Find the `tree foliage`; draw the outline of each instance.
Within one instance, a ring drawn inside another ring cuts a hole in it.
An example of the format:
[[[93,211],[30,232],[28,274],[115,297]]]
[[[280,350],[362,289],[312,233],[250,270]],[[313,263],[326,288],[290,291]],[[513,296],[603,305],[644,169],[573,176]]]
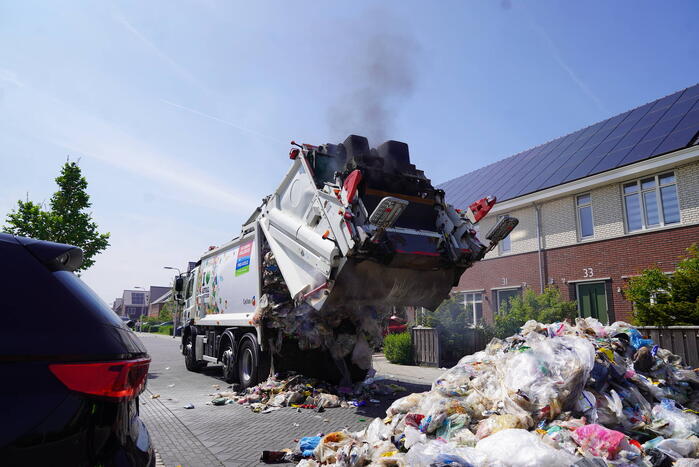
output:
[[[17,208],[11,211],[7,216],[3,230],[11,234],[73,245],[83,249],[84,259],[79,272],[87,269],[95,263],[93,257],[108,247],[109,233],[99,233],[97,224],[92,220],[92,214],[86,210],[91,207],[87,190],[87,181],[83,175],[77,162],[67,161],[63,166],[60,174],[55,180],[59,188],[49,201],[49,209],[45,210],[41,204],[30,201],[18,201]]]
[[[566,320],[574,320],[577,316],[577,307],[575,302],[563,300],[559,290],[554,287],[547,287],[543,293],[539,294],[530,289],[525,289],[522,295],[510,298],[507,312],[495,315],[494,333],[497,337],[504,338],[517,333],[520,327],[529,320],[535,320],[544,323],[560,322]]]
[[[437,329],[440,341],[441,358],[444,362],[453,363],[472,351],[473,339],[476,339],[475,333],[480,333],[479,340],[488,341],[492,336],[492,330],[488,327],[480,326],[476,330],[472,329],[473,312],[465,308],[460,295],[456,294],[443,301],[434,312],[425,314],[424,325]]]
[[[677,325],[699,325],[699,248],[696,243],[687,248],[687,254],[679,263],[675,272],[671,275],[666,274],[656,267],[644,270],[641,275],[630,279],[624,291],[625,297],[634,303],[634,320],[636,325],[662,326]]]
[[[159,313],[158,318],[161,322],[167,322],[173,320],[173,312],[175,307],[174,302],[168,300],[161,309]]]

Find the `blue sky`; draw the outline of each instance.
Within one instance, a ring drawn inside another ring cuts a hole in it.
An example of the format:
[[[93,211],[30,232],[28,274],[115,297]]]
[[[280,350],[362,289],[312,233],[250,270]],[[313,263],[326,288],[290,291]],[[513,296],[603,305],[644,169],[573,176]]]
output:
[[[89,182],[94,216],[102,231],[112,232],[111,246],[82,277],[108,302],[128,287],[168,284],[172,276],[162,266],[183,266],[209,247],[232,239],[261,198],[274,189],[288,167],[288,143],[291,139],[315,144],[341,141],[349,133],[408,142],[413,162],[438,183],[699,82],[699,35],[695,22],[699,9],[695,1],[652,2],[642,1],[588,2],[525,1],[353,2],[216,1],[16,2],[0,0],[0,214],[3,219],[19,198],[47,201],[55,189],[53,179],[67,156],[78,159]]]

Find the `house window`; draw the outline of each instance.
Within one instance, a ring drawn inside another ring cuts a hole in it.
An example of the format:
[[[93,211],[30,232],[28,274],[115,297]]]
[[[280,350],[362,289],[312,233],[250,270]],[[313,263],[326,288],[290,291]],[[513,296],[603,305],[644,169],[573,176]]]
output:
[[[505,289],[497,290],[496,294],[497,298],[497,305],[498,313],[505,313],[509,310],[510,306],[510,299],[514,297],[519,296],[519,288],[515,288],[511,289]]]
[[[509,233],[508,235],[499,242],[499,253],[502,254],[507,253],[511,251],[511,241]],[[498,216],[498,221],[504,217],[505,216]]]
[[[576,198],[576,203],[578,227],[579,239],[585,239],[592,238],[594,235],[594,229],[592,213],[591,195],[589,193],[585,194],[579,195]]]
[[[137,305],[144,305],[145,303],[145,298],[144,293],[132,293],[132,304]]]
[[[483,305],[483,296],[481,292],[475,292],[473,293],[464,293],[464,305],[466,312],[466,321],[469,326],[476,326],[482,323],[483,315],[482,307]]]
[[[680,222],[680,215],[675,173],[670,172],[663,174],[649,177],[623,184],[624,207],[626,220],[626,227],[629,232],[673,224]]]

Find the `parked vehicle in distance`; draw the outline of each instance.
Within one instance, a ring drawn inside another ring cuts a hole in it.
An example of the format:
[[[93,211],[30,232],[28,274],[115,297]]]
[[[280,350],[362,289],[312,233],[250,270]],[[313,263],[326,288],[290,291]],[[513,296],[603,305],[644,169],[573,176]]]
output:
[[[122,320],[126,326],[133,330],[135,327],[135,322],[129,318],[127,317],[121,317]]]
[[[3,299],[4,335],[0,342],[0,368],[3,378],[0,400],[3,422],[0,428],[0,461],[1,465],[58,465],[91,466],[100,465],[149,466],[155,464],[152,442],[146,427],[140,418],[138,397],[145,388],[150,358],[140,340],[114,312],[72,272],[82,263],[82,250],[72,246],[0,234],[0,281],[10,293]]]
[[[384,335],[405,332],[407,329],[407,325],[403,319],[394,315],[389,318],[384,334]]]

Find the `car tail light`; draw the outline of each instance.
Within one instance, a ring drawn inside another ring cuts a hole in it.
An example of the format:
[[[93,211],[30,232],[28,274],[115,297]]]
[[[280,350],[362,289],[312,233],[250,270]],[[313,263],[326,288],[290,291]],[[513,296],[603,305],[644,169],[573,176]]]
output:
[[[144,390],[150,361],[150,357],[136,360],[115,361],[111,362],[50,364],[49,369],[68,389],[86,394],[112,398],[135,398]]]

